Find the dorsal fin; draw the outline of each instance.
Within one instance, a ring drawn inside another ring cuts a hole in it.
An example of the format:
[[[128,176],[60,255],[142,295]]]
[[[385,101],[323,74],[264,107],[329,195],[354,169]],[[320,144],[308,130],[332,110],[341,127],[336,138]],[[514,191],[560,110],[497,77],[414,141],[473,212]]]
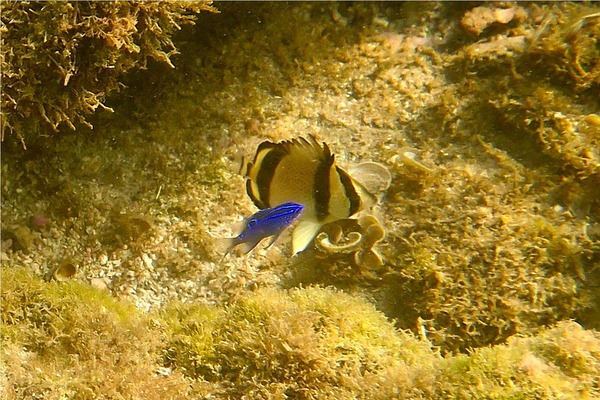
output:
[[[299,162],[311,164],[315,162],[319,164],[333,164],[334,160],[329,148],[326,143],[319,144],[314,136],[310,135],[308,139],[304,138],[299,138],[275,143],[268,141],[261,143],[258,148],[252,162],[247,162],[241,167],[240,172],[243,172],[247,178],[246,189],[249,196],[258,208],[265,208],[275,206],[271,198],[271,184],[281,162],[288,157],[297,158]]]

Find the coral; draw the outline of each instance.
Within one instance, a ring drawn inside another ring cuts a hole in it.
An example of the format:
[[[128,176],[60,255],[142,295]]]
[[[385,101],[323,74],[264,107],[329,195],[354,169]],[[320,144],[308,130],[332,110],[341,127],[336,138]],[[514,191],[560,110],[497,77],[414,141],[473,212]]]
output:
[[[110,109],[103,104],[106,96],[123,86],[119,80],[128,71],[146,67],[149,58],[173,66],[170,60],[176,49],[170,37],[183,24],[193,23],[196,13],[203,11],[215,11],[210,1],[182,2],[90,2],[6,2],[2,4],[1,30],[2,34],[2,141],[11,133],[25,146],[25,136],[40,135],[50,131],[56,131],[63,125],[75,130],[75,124],[82,123],[91,127],[85,116],[99,108]]]

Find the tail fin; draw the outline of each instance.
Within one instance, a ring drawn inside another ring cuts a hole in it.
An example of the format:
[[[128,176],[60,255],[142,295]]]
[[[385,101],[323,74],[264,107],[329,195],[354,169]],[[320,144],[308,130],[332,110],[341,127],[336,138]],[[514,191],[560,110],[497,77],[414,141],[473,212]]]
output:
[[[225,258],[226,255],[230,253],[230,252],[235,246],[235,239],[233,238],[217,238],[215,239],[214,240],[214,247],[217,253],[223,254],[221,261]]]
[[[214,239],[214,246],[215,250],[219,253],[223,253],[222,261],[226,255],[230,253],[234,247],[239,246],[241,247],[239,249],[242,254],[246,254],[256,247],[258,243],[263,239],[259,237],[254,240],[245,241],[241,241],[237,238],[218,238]]]
[[[392,178],[388,168],[379,163],[368,161],[355,166],[349,170],[349,175],[365,189],[369,194],[376,195],[385,192],[390,186]]]

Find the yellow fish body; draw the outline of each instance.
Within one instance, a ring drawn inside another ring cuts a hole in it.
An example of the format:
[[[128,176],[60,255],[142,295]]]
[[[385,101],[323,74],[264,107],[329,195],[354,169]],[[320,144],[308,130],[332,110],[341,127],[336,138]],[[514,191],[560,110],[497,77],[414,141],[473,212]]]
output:
[[[326,143],[319,144],[312,135],[308,139],[302,138],[276,143],[267,141],[260,144],[253,161],[247,164],[245,172],[247,179],[246,185],[248,194],[258,208],[264,209],[288,202],[298,203],[305,207],[292,236],[293,254],[303,251],[311,242],[323,224],[333,221],[347,218],[366,207],[374,204],[376,200],[364,187],[343,170],[336,165],[334,156]]]

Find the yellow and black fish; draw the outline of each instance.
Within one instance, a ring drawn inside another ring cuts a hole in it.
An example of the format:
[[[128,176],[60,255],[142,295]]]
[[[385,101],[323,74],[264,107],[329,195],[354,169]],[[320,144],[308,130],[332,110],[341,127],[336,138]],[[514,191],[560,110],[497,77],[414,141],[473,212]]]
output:
[[[256,206],[261,209],[270,208],[286,202],[294,202],[304,206],[304,210],[293,232],[293,254],[303,251],[311,242],[323,224],[333,221],[350,217],[362,209],[375,204],[375,197],[343,170],[336,165],[334,156],[326,143],[319,144],[312,135],[308,139],[302,138],[276,143],[267,141],[260,144],[253,161],[245,165],[246,185],[248,194]]]

